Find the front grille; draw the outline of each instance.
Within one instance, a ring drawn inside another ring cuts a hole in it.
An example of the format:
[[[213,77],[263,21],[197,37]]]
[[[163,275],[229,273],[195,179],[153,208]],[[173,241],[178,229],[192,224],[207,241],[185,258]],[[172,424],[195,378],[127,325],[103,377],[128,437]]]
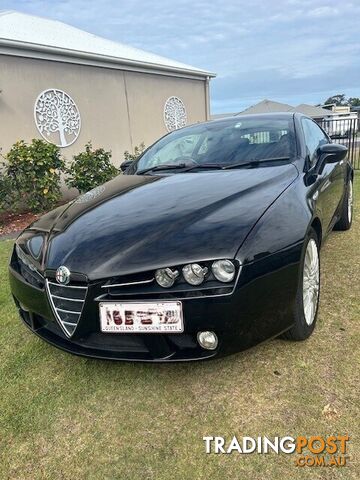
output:
[[[70,337],[74,333],[80,318],[85,301],[88,287],[75,285],[61,285],[47,280],[46,284],[48,296],[55,316],[66,335]]]

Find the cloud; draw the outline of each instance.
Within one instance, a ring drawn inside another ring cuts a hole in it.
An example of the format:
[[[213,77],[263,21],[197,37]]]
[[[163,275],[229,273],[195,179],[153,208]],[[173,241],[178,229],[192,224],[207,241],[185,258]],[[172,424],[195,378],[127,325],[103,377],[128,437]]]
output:
[[[340,13],[338,9],[334,7],[328,6],[322,6],[309,11],[308,15],[312,17],[324,17],[335,16],[339,14]]]
[[[219,76],[211,83],[211,103],[213,112],[237,111],[266,97],[294,104],[304,102],[316,103],[335,93],[345,93],[352,96],[360,96],[359,75],[360,42],[357,35],[360,4],[347,0],[279,0],[275,2],[268,0],[211,0],[184,0],[170,3],[166,0],[103,0],[99,2],[82,0],[0,0],[0,8],[17,9],[29,13],[51,17],[107,38],[125,43],[202,68],[216,72]]]

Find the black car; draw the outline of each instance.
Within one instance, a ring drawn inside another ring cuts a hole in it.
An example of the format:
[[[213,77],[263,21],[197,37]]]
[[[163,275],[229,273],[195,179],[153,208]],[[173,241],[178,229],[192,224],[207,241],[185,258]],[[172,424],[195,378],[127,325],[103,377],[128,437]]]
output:
[[[347,148],[334,143],[314,121],[300,114],[280,113],[238,116],[195,125],[172,132],[158,141],[133,163],[124,165],[125,173],[45,215],[28,227],[17,239],[10,263],[11,290],[23,321],[35,333],[50,343],[72,353],[106,359],[156,361],[197,360],[234,353],[281,334],[290,340],[305,340],[315,328],[320,292],[320,267],[319,250],[331,229],[347,230],[351,227],[353,170],[346,159]]]

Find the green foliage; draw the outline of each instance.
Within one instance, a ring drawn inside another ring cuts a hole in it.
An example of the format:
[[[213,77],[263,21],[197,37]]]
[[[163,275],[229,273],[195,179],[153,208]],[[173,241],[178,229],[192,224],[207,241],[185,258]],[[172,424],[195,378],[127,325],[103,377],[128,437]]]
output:
[[[91,142],[88,142],[85,146],[85,151],[78,154],[73,157],[73,163],[65,170],[69,176],[66,180],[66,185],[69,187],[75,187],[81,193],[87,192],[93,188],[110,180],[114,177],[119,174],[118,170],[111,162],[111,152],[100,148],[93,150]]]
[[[4,173],[0,172],[0,212],[3,211],[7,211],[11,209],[13,201],[12,202],[13,192],[12,183],[10,178],[6,175]]]
[[[346,98],[345,94],[338,94],[328,98],[324,103],[324,105],[333,104],[337,106],[360,106],[360,98],[356,97],[352,97]]]
[[[8,154],[3,157],[7,163],[0,164],[0,211],[15,211],[21,208],[25,208],[35,212],[40,212],[54,208],[61,198],[60,181],[60,176],[62,172],[68,175],[65,182],[68,187],[75,187],[82,193],[86,192],[97,186],[107,182],[120,173],[118,169],[111,163],[111,152],[100,148],[94,150],[90,141],[85,146],[85,150],[74,156],[71,165],[66,169],[64,161],[61,157],[57,146],[38,139],[33,139],[29,145],[22,140],[14,144]],[[145,151],[145,145],[142,141],[141,145],[135,146],[133,154],[128,151],[124,152],[125,161],[134,161]]]
[[[360,98],[356,97],[349,97],[348,101],[350,105],[355,107],[356,106],[360,106]]]
[[[334,104],[337,106],[343,106],[347,105],[347,101],[345,95],[346,94],[337,94],[333,96],[332,96],[325,100],[324,105],[333,104]]]
[[[135,146],[134,151],[134,153],[130,153],[129,151],[125,151],[124,154],[124,162],[131,161],[135,161],[144,151],[146,147],[145,146],[144,142],[142,142],[137,146]]]
[[[37,139],[33,139],[31,143],[27,144],[22,140],[15,143],[9,152],[5,157],[7,163],[5,167],[4,187],[11,190],[10,196],[13,210],[19,207],[26,207],[30,210],[36,212],[52,209],[57,204],[61,197],[60,182],[60,174],[64,167],[64,162],[60,155],[58,147],[53,144]]]

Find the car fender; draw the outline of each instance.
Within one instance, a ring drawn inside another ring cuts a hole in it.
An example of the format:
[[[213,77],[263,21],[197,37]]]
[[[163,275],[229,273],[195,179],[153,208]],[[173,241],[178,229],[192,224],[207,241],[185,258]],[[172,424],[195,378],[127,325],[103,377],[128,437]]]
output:
[[[250,263],[271,255],[279,254],[281,252],[287,252],[285,256],[290,261],[289,255],[292,251],[291,261],[300,261],[301,250],[302,245],[313,219],[316,215],[316,202],[312,199],[306,202],[306,188],[299,178],[289,186],[267,210],[257,222],[254,226],[237,252],[236,259],[242,264]]]

